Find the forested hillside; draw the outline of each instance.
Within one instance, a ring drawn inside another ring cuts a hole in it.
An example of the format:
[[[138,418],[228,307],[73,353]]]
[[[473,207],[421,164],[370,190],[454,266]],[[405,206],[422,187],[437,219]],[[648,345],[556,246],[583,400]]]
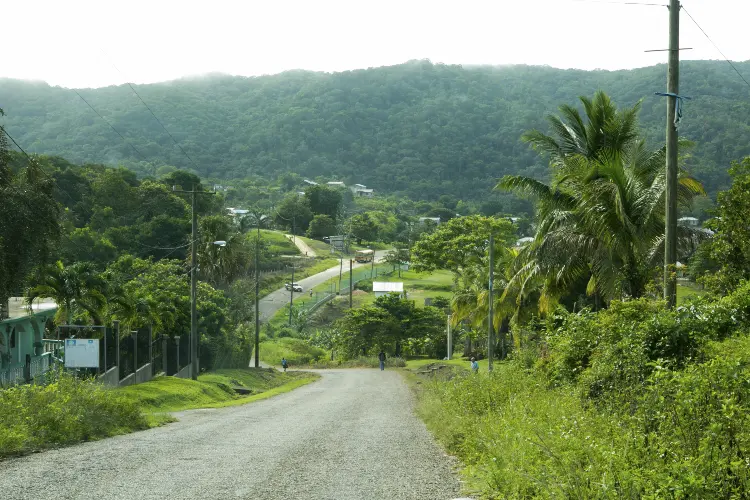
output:
[[[138,91],[199,168],[197,173],[207,178],[275,177],[290,170],[306,177],[362,183],[377,190],[424,199],[450,193],[465,199],[482,197],[503,174],[546,175],[544,161],[519,139],[523,132],[534,127],[547,131],[544,115],[555,112],[560,103],[576,103],[576,97],[604,89],[619,106],[630,106],[642,99],[641,121],[647,138],[655,144],[663,139],[666,117],[664,99],[653,94],[665,88],[666,66],[618,72],[565,70],[541,67],[466,68],[415,61],[396,66],[331,74],[297,71],[255,78],[218,75],[136,87]],[[195,169],[127,86],[80,90],[81,95],[128,139],[129,146],[71,90],[41,84],[0,79],[0,105],[6,110],[5,128],[31,152],[61,155],[72,161],[123,164],[143,175],[166,173],[164,166]],[[750,154],[750,90],[725,62],[683,62],[680,93],[694,98],[686,104],[680,134],[698,143],[688,167],[704,183],[710,195],[728,186],[727,168],[731,162]],[[740,71],[750,75],[750,62],[737,65]]]

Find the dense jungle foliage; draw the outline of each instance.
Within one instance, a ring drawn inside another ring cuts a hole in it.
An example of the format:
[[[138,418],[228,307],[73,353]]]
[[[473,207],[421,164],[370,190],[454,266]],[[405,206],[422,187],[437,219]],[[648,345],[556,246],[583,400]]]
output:
[[[0,105],[7,111],[6,126],[30,152],[60,155],[74,162],[122,164],[142,175],[167,173],[171,168],[193,169],[204,178],[245,178],[255,176],[272,179],[287,171],[307,177],[364,184],[382,192],[402,194],[417,199],[435,199],[444,193],[471,200],[486,197],[495,180],[509,173],[545,178],[547,160],[534,154],[519,138],[528,129],[546,130],[545,116],[556,111],[558,105],[603,89],[621,106],[631,106],[642,99],[641,126],[650,145],[662,144],[666,119],[664,99],[653,94],[665,90],[665,65],[626,71],[585,71],[519,66],[494,68],[449,66],[419,60],[400,65],[330,74],[301,71],[251,78],[217,75],[139,86],[137,90],[196,164],[190,163],[127,86],[80,90],[81,95],[129,140],[126,145],[72,90],[35,83],[0,79]],[[750,112],[745,85],[725,62],[686,61],[681,64],[681,93],[693,98],[686,106],[679,134],[697,143],[687,169],[702,182],[711,196],[728,186],[727,164],[750,153],[746,136]],[[748,72],[750,63],[738,63],[740,71]],[[508,200],[505,212],[514,212]]]

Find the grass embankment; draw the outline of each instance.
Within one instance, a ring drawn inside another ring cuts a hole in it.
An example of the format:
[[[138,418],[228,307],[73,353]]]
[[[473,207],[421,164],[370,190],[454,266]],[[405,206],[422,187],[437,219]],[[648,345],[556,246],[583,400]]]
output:
[[[44,449],[123,434],[148,428],[151,424],[139,407],[113,390],[104,387],[100,384],[89,380],[78,380],[69,375],[59,374],[56,380],[46,385],[26,385],[0,390],[0,458],[27,453]]]
[[[485,498],[745,498],[750,490],[750,381],[750,308],[746,288],[715,303],[697,303],[694,311],[665,311],[663,303],[650,303],[644,300],[613,304],[607,311],[560,316],[552,329],[544,332],[545,346],[517,353],[516,359],[496,364],[492,375],[483,368],[478,375],[462,369],[450,380],[422,376],[419,383],[420,415],[444,446],[464,462],[463,472],[469,492]],[[410,361],[412,369],[428,364],[431,360]]]
[[[261,230],[261,240],[268,245],[270,253],[274,255],[282,255],[293,256],[300,255],[300,252],[296,245],[288,238],[287,238],[283,232],[267,230]],[[250,233],[254,238],[255,234],[251,231]]]
[[[126,387],[118,390],[125,400],[136,405],[146,412],[157,415],[163,413],[202,408],[215,408],[239,405],[266,398],[294,389],[317,379],[317,374],[294,372],[282,373],[272,369],[225,369],[200,375],[197,381],[172,377],[159,377],[147,383]],[[238,394],[233,388],[239,388],[250,391],[249,395]]]

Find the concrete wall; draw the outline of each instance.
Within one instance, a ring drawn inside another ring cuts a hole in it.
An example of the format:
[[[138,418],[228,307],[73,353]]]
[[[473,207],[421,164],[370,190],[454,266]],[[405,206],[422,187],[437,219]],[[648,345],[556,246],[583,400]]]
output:
[[[174,375],[175,377],[187,379],[191,378],[191,365],[189,364],[183,368]]]
[[[137,384],[143,383],[148,381],[153,378],[152,371],[152,366],[150,363],[143,366],[136,371],[135,382]]]
[[[111,368],[106,372],[99,377],[99,380],[104,384],[113,387],[117,387],[118,385],[119,367],[115,366],[116,367]]]
[[[126,377],[119,382],[119,386],[122,387],[130,386],[135,384],[135,375],[136,374],[132,373]]]

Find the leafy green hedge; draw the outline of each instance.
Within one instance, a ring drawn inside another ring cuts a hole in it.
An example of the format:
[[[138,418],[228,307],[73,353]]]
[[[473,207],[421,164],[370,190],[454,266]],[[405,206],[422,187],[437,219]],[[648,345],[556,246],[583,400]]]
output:
[[[87,441],[147,428],[149,424],[136,405],[128,402],[114,391],[90,380],[78,380],[69,375],[61,374],[48,385],[26,385],[0,390],[0,457],[8,456],[65,444]]]

